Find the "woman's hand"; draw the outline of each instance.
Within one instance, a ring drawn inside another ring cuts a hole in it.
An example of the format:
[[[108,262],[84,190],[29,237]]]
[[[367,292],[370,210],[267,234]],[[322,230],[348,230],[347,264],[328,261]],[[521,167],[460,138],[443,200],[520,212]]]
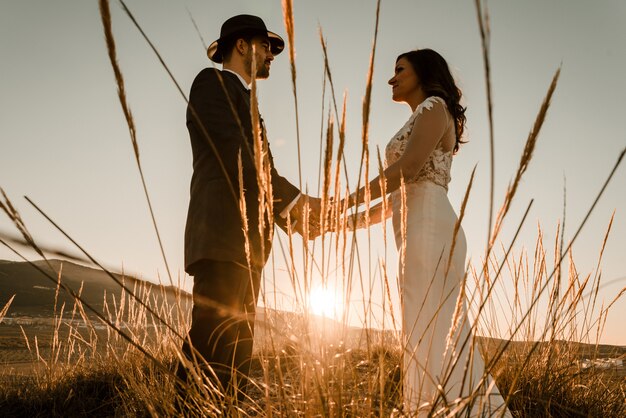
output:
[[[391,216],[392,212],[389,203],[385,206],[385,211],[383,211],[383,202],[379,202],[379,203],[369,208],[369,211],[362,211],[355,214],[347,214],[342,219],[340,224],[343,225],[345,223],[347,230],[352,231],[368,227],[382,222]]]

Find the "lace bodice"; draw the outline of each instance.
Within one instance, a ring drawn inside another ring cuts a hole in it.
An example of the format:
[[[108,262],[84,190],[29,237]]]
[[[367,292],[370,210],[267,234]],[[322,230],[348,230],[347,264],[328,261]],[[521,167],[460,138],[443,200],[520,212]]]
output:
[[[419,173],[412,178],[406,180],[406,183],[412,183],[420,181],[429,181],[441,186],[447,190],[451,178],[450,175],[453,151],[444,151],[439,143],[433,151]],[[385,163],[387,167],[395,162],[403,155],[409,138],[416,120],[425,109],[431,110],[435,102],[442,103],[445,107],[445,101],[439,97],[431,96],[421,103],[415,110],[409,119],[405,124],[392,138],[387,145],[385,151]]]

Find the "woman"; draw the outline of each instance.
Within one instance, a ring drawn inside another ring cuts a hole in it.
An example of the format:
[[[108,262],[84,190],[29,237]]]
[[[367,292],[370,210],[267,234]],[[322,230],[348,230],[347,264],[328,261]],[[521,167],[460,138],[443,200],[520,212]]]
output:
[[[453,155],[459,148],[466,121],[465,110],[460,104],[461,92],[456,85],[445,60],[434,50],[422,49],[402,54],[397,58],[394,75],[388,82],[392,87],[393,101],[408,103],[413,112],[408,121],[386,146],[385,191],[391,194],[390,208],[384,214],[382,203],[370,208],[370,225],[392,216],[396,242],[400,258],[399,269],[402,299],[404,350],[404,403],[410,414],[427,415],[446,405],[447,414],[479,416],[510,416],[503,399],[484,370],[483,362],[474,346],[464,307],[464,300],[459,295],[465,269],[466,243],[463,230],[459,228],[454,238],[457,217],[447,197],[447,188]],[[362,188],[348,197],[347,207],[357,205],[365,201],[365,189]],[[370,182],[371,201],[382,196],[380,180],[379,176]],[[364,212],[357,216],[356,228],[366,226]],[[402,178],[405,185],[403,194],[401,186]]]

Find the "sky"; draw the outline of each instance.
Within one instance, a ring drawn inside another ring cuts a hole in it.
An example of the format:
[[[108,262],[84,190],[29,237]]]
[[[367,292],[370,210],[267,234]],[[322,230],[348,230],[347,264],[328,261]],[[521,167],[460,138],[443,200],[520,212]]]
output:
[[[27,195],[108,268],[130,272],[151,280],[165,280],[166,273],[147,207],[106,50],[97,1],[0,1],[0,185],[12,200],[38,243],[74,252],[74,248],[22,199]],[[525,1],[489,1],[495,144],[495,203],[498,208],[517,167],[524,144],[555,71],[561,66],[561,76],[536,149],[501,236],[504,246],[509,242],[531,198],[534,202],[514,251],[534,251],[539,227],[550,253],[558,226],[565,212],[565,239],[571,240],[626,143],[620,122],[626,109],[622,99],[626,89],[626,3],[620,0],[591,2],[575,0]],[[408,106],[392,102],[388,81],[398,54],[417,48],[431,47],[445,56],[462,91],[467,109],[467,143],[455,157],[449,196],[455,208],[459,209],[473,166],[478,167],[463,226],[468,239],[468,257],[477,263],[484,252],[489,200],[489,141],[484,70],[474,1],[382,1],[374,67],[369,138],[372,155],[384,146],[411,114]],[[347,93],[347,168],[351,184],[356,183],[361,145],[362,104],[374,32],[376,2],[361,0],[294,1],[296,63],[303,183],[313,195],[317,193],[321,130],[329,108],[329,89],[323,100],[323,57],[319,39],[320,27],[328,45],[328,56],[338,104]],[[125,79],[128,100],[136,123],[140,156],[168,262],[174,276],[183,278],[183,238],[191,173],[191,150],[185,123],[185,102],[148,46],[116,1],[110,3],[119,62]],[[206,44],[218,38],[221,23],[233,14],[246,13],[262,16],[269,29],[286,37],[280,0],[199,1],[127,0],[127,4],[164,59],[186,94],[196,74],[209,63],[191,14]],[[573,257],[580,277],[596,273],[598,257],[611,216],[615,215],[601,265],[602,283],[599,298],[608,304],[626,284],[626,167],[621,166],[573,246]],[[270,79],[258,83],[262,111],[278,171],[298,185],[296,126],[288,56],[285,52],[273,61]],[[620,299],[609,316],[601,342],[626,345],[626,335],[618,320],[626,314],[626,300]],[[390,273],[395,274],[395,247],[383,244],[380,227],[371,229],[374,258],[386,252]],[[0,234],[16,235],[10,221],[0,217]],[[18,260],[10,251],[0,248],[0,259]],[[276,279],[276,288],[289,288],[285,276]],[[358,233],[362,243],[367,234]]]

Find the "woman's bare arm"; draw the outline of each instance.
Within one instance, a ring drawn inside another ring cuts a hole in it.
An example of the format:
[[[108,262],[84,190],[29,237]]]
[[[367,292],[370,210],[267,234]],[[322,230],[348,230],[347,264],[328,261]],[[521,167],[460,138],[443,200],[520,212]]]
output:
[[[392,202],[387,202],[387,206],[383,212],[383,202],[379,202],[379,203],[371,207],[369,211],[369,223],[366,219],[366,212],[362,211],[352,216],[349,215],[347,221],[347,226],[348,230],[354,230],[380,223],[392,216],[392,212],[390,204]]]
[[[413,178],[422,168],[448,128],[449,117],[445,105],[439,101],[434,101],[431,109],[424,107],[421,114],[416,117],[405,151],[399,159],[384,170],[383,174],[386,182],[386,192],[391,193],[400,187],[401,179]],[[349,207],[365,202],[365,186],[349,196]],[[369,183],[371,200],[381,197],[380,175]]]

